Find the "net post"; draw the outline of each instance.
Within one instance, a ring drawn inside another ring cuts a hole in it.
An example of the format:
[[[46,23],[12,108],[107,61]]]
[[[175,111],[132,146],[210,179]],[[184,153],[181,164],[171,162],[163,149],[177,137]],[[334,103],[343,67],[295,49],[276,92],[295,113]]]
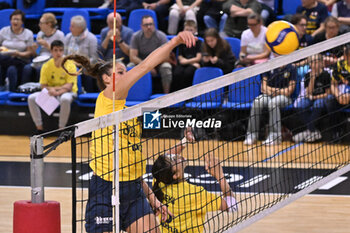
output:
[[[76,199],[77,201],[76,192],[76,139],[73,135],[73,137],[71,137],[71,148],[72,166],[72,233],[76,233]]]
[[[43,137],[39,136],[34,136],[30,138],[31,142],[30,141],[31,148],[31,163],[30,167],[31,171],[31,202],[34,203],[43,203],[44,201],[44,186],[43,179],[44,171],[43,150],[44,150],[43,145]]]
[[[120,231],[119,226],[119,208],[120,204],[119,195],[119,126],[122,113],[121,111],[117,111],[116,118],[114,128],[114,156],[114,184],[114,192],[111,198],[112,198],[111,202],[114,207],[114,224],[115,222],[114,228],[114,232],[118,232]]]

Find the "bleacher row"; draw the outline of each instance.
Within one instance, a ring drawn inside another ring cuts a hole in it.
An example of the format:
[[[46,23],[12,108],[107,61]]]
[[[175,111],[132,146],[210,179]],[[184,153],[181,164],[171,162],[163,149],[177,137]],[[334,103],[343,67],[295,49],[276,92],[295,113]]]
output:
[[[1,0],[0,2],[5,2],[9,4],[13,8],[15,4],[18,10],[19,9],[26,13],[26,17],[29,19],[38,19],[43,13],[48,12],[59,13],[68,8],[45,8],[47,4],[46,5],[47,0],[38,0],[33,3],[30,7],[24,7],[23,0]],[[301,5],[301,0],[274,0],[275,12],[278,18],[283,18],[284,15],[289,14],[294,14],[296,10],[297,6]],[[86,8],[92,15],[92,19],[101,19],[106,12],[106,11],[110,13],[111,9]],[[125,10],[123,9],[118,9],[116,10],[124,14]],[[85,5],[82,2],[81,5]],[[60,17],[58,14],[58,20]],[[206,0],[204,1],[210,1]]]
[[[258,75],[233,84],[229,86],[228,96],[224,96],[224,88],[223,88],[204,94],[186,102],[178,103],[175,107],[199,108],[206,109],[225,108],[245,110],[249,110],[253,101],[260,93],[261,80],[260,75]],[[130,90],[127,98],[126,99],[126,106],[131,106],[165,95],[163,94],[152,94],[152,78],[150,73],[148,73],[138,81]],[[29,95],[24,93],[15,93],[6,91],[8,92],[0,92],[0,105],[21,106],[27,106],[27,99]],[[193,84],[194,85],[222,76],[223,72],[220,68],[212,67],[202,67],[197,69],[194,75]],[[73,103],[80,107],[95,107],[96,100],[99,93],[82,93],[81,80],[79,75],[78,80],[78,97]],[[300,88],[300,80],[308,69],[308,67],[298,68],[298,79],[297,86],[293,95],[294,99],[298,96]],[[232,71],[234,72],[243,68],[238,68]],[[292,105],[287,107],[287,109],[292,108]]]

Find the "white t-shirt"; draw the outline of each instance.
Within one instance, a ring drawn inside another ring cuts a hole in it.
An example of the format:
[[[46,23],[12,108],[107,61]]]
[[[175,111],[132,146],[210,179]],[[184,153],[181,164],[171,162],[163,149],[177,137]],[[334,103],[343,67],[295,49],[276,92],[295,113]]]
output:
[[[250,55],[255,55],[260,54],[264,52],[265,44],[265,36],[267,28],[265,26],[261,26],[261,29],[259,35],[256,37],[255,38],[253,32],[249,29],[244,30],[241,37],[241,47],[246,46],[247,46],[247,54]]]
[[[19,34],[14,34],[11,29],[11,26],[6,26],[0,30],[0,45],[5,47],[9,49],[16,50],[20,52],[25,52],[28,46],[32,46],[34,41],[33,36],[33,32],[28,29],[24,28],[24,30]]]

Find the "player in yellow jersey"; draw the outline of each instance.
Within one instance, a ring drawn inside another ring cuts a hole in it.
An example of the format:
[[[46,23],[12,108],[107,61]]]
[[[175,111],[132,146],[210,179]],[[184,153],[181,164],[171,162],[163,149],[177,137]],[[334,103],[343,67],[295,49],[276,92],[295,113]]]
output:
[[[214,153],[208,153],[204,156],[205,162],[205,167],[209,174],[213,176],[219,183],[223,198],[219,195],[207,191],[202,187],[191,184],[186,181],[184,175],[184,170],[187,165],[186,159],[181,156],[181,152],[185,147],[187,142],[193,142],[194,138],[191,130],[186,129],[184,138],[178,144],[163,155],[159,155],[152,168],[152,174],[155,179],[155,181],[152,189],[157,197],[163,204],[167,205],[169,210],[173,214],[165,221],[161,219],[162,232],[202,232],[205,216],[207,212],[219,210],[230,211],[236,211],[237,207],[236,201],[229,185],[224,176],[223,170],[218,159],[214,157]]]
[[[119,153],[120,167],[119,172],[120,178],[119,182],[120,214],[119,224],[121,229],[128,232],[161,232],[156,225],[156,218],[149,204],[151,204],[153,208],[162,212],[162,216],[166,218],[166,207],[159,202],[147,184],[142,180],[142,176],[145,172],[146,160],[142,155],[140,141],[139,139],[141,132],[134,119],[121,124],[120,143]],[[180,32],[177,36],[153,52],[144,60],[131,70],[127,71],[123,63],[116,63],[115,93],[113,91],[113,79],[112,75],[113,71],[112,62],[105,62],[101,61],[93,65],[90,63],[88,58],[77,55],[71,55],[66,57],[63,63],[70,59],[84,67],[87,74],[96,78],[99,86],[103,91],[100,93],[96,102],[95,117],[97,117],[111,113],[115,104],[115,111],[125,108],[125,100],[131,87],[143,76],[169,57],[170,52],[177,46],[181,44],[185,44],[189,47],[194,46],[196,42],[196,38],[189,32]],[[113,224],[111,198],[112,193],[113,167],[113,135],[109,133],[113,130],[109,127],[102,130],[95,131],[92,136],[94,142],[89,149],[92,156],[90,166],[94,173],[90,181],[89,192],[89,198],[85,214],[86,223],[85,227],[87,232],[112,232],[112,222]],[[115,95],[115,103],[113,103],[113,92]]]

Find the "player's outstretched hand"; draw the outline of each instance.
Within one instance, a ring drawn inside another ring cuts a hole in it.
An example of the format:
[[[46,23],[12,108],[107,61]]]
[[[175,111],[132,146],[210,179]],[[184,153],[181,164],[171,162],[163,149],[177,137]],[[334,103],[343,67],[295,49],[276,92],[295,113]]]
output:
[[[186,136],[187,142],[192,143],[193,143],[195,142],[195,138],[191,127],[187,127],[184,132],[184,134],[185,138]]]
[[[191,47],[195,46],[197,38],[190,32],[186,31],[182,31],[175,37],[173,38],[180,44],[185,44],[187,47]]]

